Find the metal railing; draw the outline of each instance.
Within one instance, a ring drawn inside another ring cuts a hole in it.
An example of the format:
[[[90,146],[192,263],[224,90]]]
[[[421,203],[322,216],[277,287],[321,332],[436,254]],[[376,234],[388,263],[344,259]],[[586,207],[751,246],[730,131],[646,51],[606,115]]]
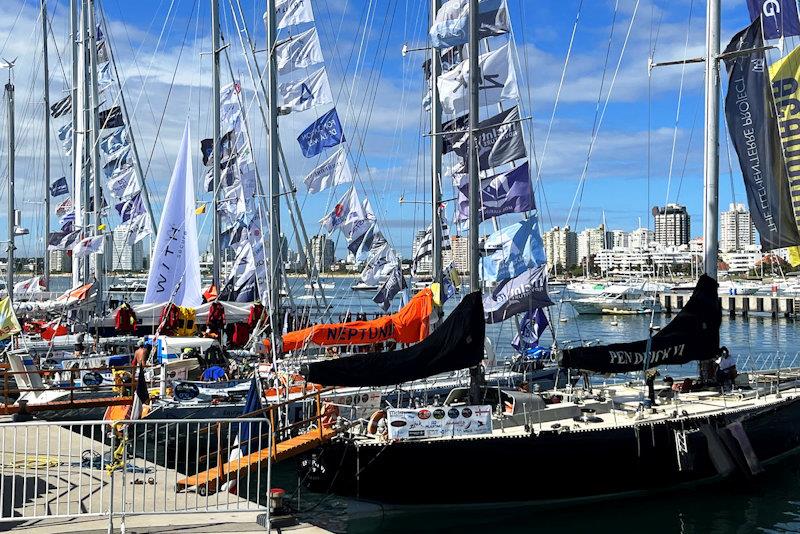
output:
[[[225,464],[249,453],[272,447],[272,428],[267,418],[243,419],[151,419],[118,422],[96,421],[52,423],[42,421],[0,424],[0,523],[52,519],[108,517],[108,532],[113,532],[115,518],[120,520],[120,527],[124,532],[126,516],[221,512],[264,511],[269,532],[268,496],[271,488],[271,455],[265,455],[249,471],[234,470],[219,479],[226,482],[214,493],[198,490],[199,486],[179,491],[178,481],[200,472],[222,471]]]

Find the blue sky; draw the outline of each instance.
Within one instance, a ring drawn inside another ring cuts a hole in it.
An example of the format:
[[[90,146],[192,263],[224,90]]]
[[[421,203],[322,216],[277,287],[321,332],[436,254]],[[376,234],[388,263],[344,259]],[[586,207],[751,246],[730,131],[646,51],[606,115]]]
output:
[[[543,228],[567,223],[579,229],[601,223],[604,214],[608,227],[629,230],[647,222],[651,206],[669,201],[686,204],[692,216],[692,235],[699,235],[702,227],[702,64],[655,69],[648,81],[647,61],[654,33],[658,32],[655,61],[703,55],[705,4],[702,0],[640,0],[623,58],[619,56],[637,1],[633,0],[584,0],[573,48],[554,120],[549,124],[579,1],[508,0],[516,45],[523,116],[530,117],[529,154],[534,143],[542,170],[537,196]],[[429,194],[428,116],[420,109],[424,91],[421,66],[424,53],[399,54],[403,44],[424,47],[428,23],[427,2],[416,0],[313,0],[317,26],[337,107],[349,142],[360,195],[368,197],[386,234],[401,252],[408,256],[413,233],[427,224],[429,209],[421,204],[398,204],[399,196],[423,202]],[[193,142],[210,135],[210,16],[208,0],[99,0],[109,24],[109,36],[121,72],[140,151],[148,168],[147,184],[159,212],[185,119],[191,121]],[[41,245],[42,224],[41,197],[41,74],[36,0],[15,0],[0,3],[0,34],[9,36],[0,48],[2,57],[19,57],[17,71],[19,144],[23,145],[18,162],[18,207],[22,207],[33,234],[19,244],[23,254],[34,255]],[[322,107],[280,118],[281,135],[309,233],[316,233],[323,216],[345,189],[308,196],[301,179],[319,160],[302,158],[295,137],[328,107]],[[228,0],[220,0],[231,68],[246,90],[250,127],[263,173],[265,168],[264,130],[233,25]],[[601,86],[601,109],[618,61],[619,70],[594,147],[580,201],[572,205],[590,141]],[[726,143],[721,146],[721,206],[745,199],[734,155],[732,181],[728,171]],[[749,20],[744,0],[724,1],[722,46]],[[51,0],[55,40],[62,55],[67,40],[66,0]],[[242,0],[243,11],[259,47],[263,49],[262,1]],[[51,55],[51,76],[54,95],[65,89],[55,50]],[[674,154],[673,139],[681,78],[683,85]],[[65,167],[64,157],[53,155],[54,178]],[[197,153],[195,175],[201,199],[202,166]],[[210,221],[199,220],[203,233],[201,248],[206,244]],[[296,249],[287,216],[282,226]],[[230,81],[227,62],[223,59],[223,84]],[[446,197],[451,195],[448,176],[444,176]],[[339,251],[344,250],[344,239],[336,235]],[[551,133],[543,160],[542,153],[549,128]],[[506,216],[500,224],[512,223],[515,216]],[[2,150],[0,165],[5,168],[7,157]],[[481,229],[491,231],[490,222]]]

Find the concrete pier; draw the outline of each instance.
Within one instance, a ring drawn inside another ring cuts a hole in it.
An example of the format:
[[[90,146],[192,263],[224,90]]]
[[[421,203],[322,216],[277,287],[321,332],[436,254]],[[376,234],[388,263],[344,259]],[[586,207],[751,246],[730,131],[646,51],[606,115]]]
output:
[[[738,316],[743,317],[749,317],[794,318],[800,314],[800,297],[786,296],[773,294],[757,295],[723,295],[719,297],[724,315],[732,317]],[[657,294],[663,309],[666,313],[676,313],[681,310],[690,297],[690,292],[665,292]]]

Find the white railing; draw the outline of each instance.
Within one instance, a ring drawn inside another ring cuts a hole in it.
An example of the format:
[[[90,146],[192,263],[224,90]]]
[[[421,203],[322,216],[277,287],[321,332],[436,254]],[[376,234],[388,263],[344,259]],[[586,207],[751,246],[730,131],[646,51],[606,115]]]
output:
[[[114,427],[106,421],[65,422],[59,423],[41,421],[0,424],[0,523],[65,518],[108,517],[108,532],[113,532],[115,518],[120,519],[120,527],[124,533],[126,516],[222,512],[264,511],[269,532],[269,507],[265,506],[271,487],[271,454],[260,455],[244,469],[234,469],[229,477],[224,475],[222,466],[242,450],[237,447],[241,441],[246,454],[272,448],[272,435],[269,419],[196,419],[166,420],[150,419],[117,423]],[[209,472],[215,483],[184,488],[185,477],[200,472]]]
[[[794,354],[778,351],[772,352],[736,355],[737,368],[739,372],[753,372],[792,368],[797,368],[800,363],[800,351]]]

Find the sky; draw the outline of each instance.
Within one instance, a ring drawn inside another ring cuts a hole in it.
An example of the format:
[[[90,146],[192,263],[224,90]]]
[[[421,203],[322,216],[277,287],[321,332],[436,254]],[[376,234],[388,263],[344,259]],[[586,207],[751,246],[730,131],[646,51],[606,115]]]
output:
[[[579,230],[605,221],[608,228],[628,230],[650,223],[650,208],[670,201],[687,205],[692,219],[692,236],[702,232],[703,64],[657,68],[648,75],[648,58],[653,47],[656,62],[704,55],[705,2],[698,0],[508,0],[513,34],[491,40],[496,47],[513,37],[528,150],[536,183],[536,198],[542,229],[567,224]],[[401,54],[402,46],[425,47],[429,22],[428,2],[417,0],[312,0],[327,72],[348,143],[359,195],[370,200],[381,228],[404,257],[409,255],[414,233],[429,223],[430,174],[429,119],[421,104],[426,90],[421,67],[426,51]],[[210,2],[206,0],[96,0],[105,22],[157,220],[185,122],[189,120],[195,153],[194,170],[198,199],[209,200],[201,185],[204,171],[199,152],[199,139],[211,136],[211,67]],[[0,57],[17,60],[15,69],[17,142],[17,206],[32,234],[17,241],[18,255],[40,255],[43,245],[43,74],[38,0],[7,0],[0,3]],[[331,106],[321,107],[280,117],[280,136],[309,235],[320,232],[319,221],[345,192],[345,187],[309,195],[301,179],[325,157],[303,158],[295,137]],[[231,71],[244,90],[248,122],[261,175],[266,173],[265,130],[234,23],[230,0],[219,0],[225,48],[222,61],[222,85],[231,82]],[[70,73],[68,0],[50,0],[50,76],[52,101],[66,93]],[[729,144],[723,127],[721,149],[720,206],[746,201],[735,154],[728,155]],[[256,44],[259,63],[264,64],[263,0],[235,0]],[[725,0],[722,15],[722,46],[749,21],[745,0]],[[7,113],[0,113],[0,202],[6,203]],[[51,128],[53,179],[68,173],[68,163],[53,133],[64,121],[56,120]],[[210,215],[199,218],[202,250],[206,249],[211,225]],[[284,207],[282,227],[294,249],[298,248]],[[449,175],[443,177],[445,198],[453,198]],[[336,233],[338,256],[342,257],[346,240]],[[564,66],[577,16],[578,20],[569,62]],[[520,218],[510,214],[497,222],[502,226]],[[281,32],[281,38],[308,28],[304,26]],[[481,232],[491,232],[491,222],[485,222]],[[482,119],[494,112],[484,108]],[[728,80],[723,72],[723,95]],[[0,227],[7,225],[2,213]]]

